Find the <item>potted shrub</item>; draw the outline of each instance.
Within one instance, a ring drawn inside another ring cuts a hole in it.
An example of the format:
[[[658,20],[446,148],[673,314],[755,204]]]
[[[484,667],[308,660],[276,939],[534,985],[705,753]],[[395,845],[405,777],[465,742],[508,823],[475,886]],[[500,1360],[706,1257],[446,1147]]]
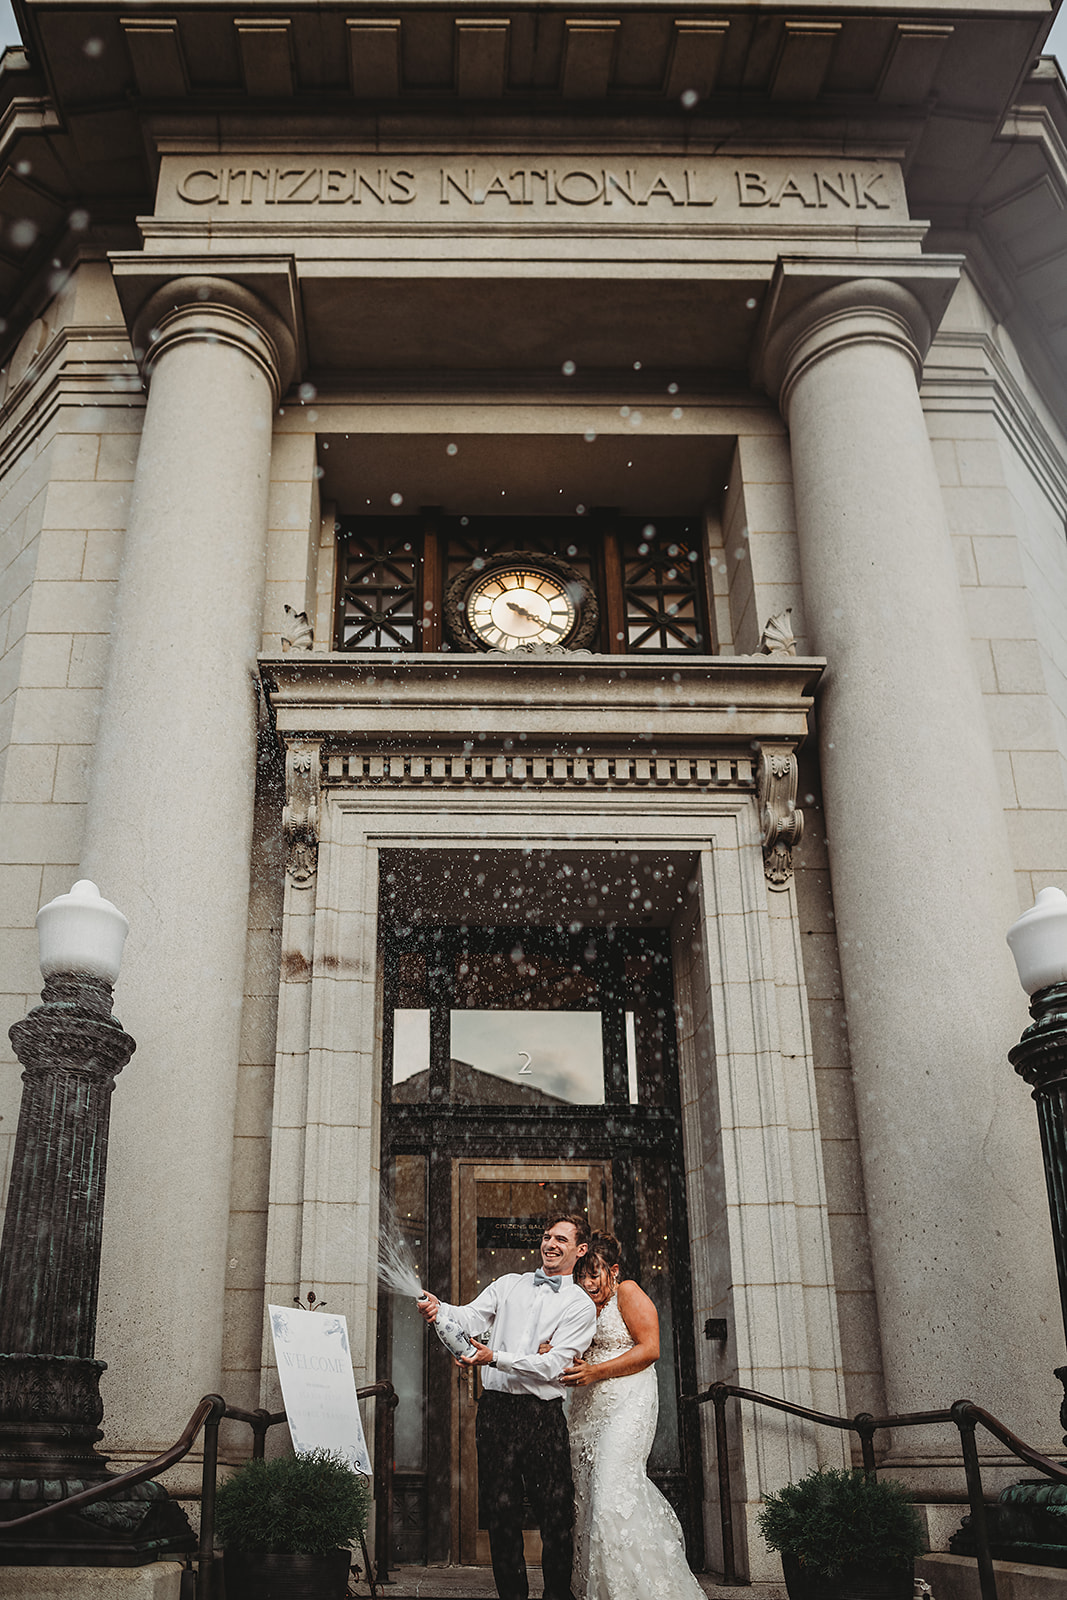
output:
[[[365,1529],[370,1499],[370,1481],[354,1473],[344,1461],[322,1450],[306,1454],[247,1462],[219,1487],[216,1505],[216,1534],[224,1550],[226,1600],[345,1600],[351,1563],[350,1545]]]
[[[923,1551],[922,1525],[901,1484],[856,1470],[825,1468],[766,1497],[756,1522],[766,1543],[781,1554],[789,1600],[912,1600],[914,1559]]]

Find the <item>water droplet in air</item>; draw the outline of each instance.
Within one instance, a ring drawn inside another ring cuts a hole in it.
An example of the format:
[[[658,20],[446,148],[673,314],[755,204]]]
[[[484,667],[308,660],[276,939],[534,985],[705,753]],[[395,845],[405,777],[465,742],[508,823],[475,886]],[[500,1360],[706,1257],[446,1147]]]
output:
[[[402,494],[398,492],[394,492],[390,497],[390,503],[395,507],[400,506],[403,502],[403,498]]]
[[[96,59],[102,55],[104,48],[103,41],[97,37],[90,37],[85,40],[82,47],[85,55],[91,59]]]
[[[312,401],[316,398],[317,391],[314,385],[309,382],[303,382],[299,388],[299,396],[302,403],[306,403]]]
[[[563,362],[561,369],[564,375],[571,376],[575,374],[576,370],[576,363],[572,360],[568,359]]]
[[[685,109],[692,109],[697,105],[699,98],[698,92],[692,89],[688,89],[681,94],[681,103]]]
[[[446,447],[446,454],[450,456],[455,456],[458,452],[458,447],[455,443],[451,442]]]

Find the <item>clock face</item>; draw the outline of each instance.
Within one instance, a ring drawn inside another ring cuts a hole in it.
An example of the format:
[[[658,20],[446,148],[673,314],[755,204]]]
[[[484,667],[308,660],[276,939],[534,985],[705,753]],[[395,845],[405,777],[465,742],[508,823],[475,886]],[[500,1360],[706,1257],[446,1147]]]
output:
[[[497,568],[477,581],[466,595],[465,608],[467,624],[479,641],[490,649],[506,650],[529,644],[557,645],[565,643],[573,633],[578,619],[578,612],[563,580],[547,571],[531,566],[517,565]]]

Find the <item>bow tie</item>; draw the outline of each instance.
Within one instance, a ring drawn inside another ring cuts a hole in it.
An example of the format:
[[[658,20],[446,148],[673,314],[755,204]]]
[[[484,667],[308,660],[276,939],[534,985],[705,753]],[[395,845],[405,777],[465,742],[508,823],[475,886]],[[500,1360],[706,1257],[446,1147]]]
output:
[[[562,1275],[552,1276],[546,1273],[542,1267],[538,1267],[533,1276],[534,1287],[547,1284],[556,1294],[560,1291],[562,1280]]]

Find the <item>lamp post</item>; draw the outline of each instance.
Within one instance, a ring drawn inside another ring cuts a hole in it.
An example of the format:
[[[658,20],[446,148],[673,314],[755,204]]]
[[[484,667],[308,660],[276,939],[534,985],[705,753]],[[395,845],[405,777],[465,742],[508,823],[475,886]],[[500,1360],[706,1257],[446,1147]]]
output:
[[[1034,906],[1020,916],[1008,932],[1007,939],[1015,959],[1021,985],[1031,998],[1030,1013],[1034,1020],[1007,1055],[1016,1071],[1032,1088],[1038,1114],[1064,1328],[1067,1338],[1067,894],[1050,886],[1038,892]],[[1067,1397],[1061,1410],[1061,1424],[1067,1429]],[[1067,1367],[1060,1367],[1055,1373],[1067,1386]]]
[[[1038,892],[1036,903],[1013,924],[1007,935],[1023,989],[1029,994],[1032,1022],[1008,1056],[1017,1073],[1031,1086],[1037,1108],[1064,1327],[1067,1338],[1067,894],[1050,886]],[[987,1511],[990,1554],[1003,1559],[1061,1567],[1067,1564],[1067,1486],[1044,1479],[1012,1484]],[[967,1520],[950,1542],[950,1550],[958,1554],[974,1554],[973,1532]],[[1066,1392],[1060,1408],[1060,1425],[1067,1430],[1067,1365],[1054,1369]]]
[[[193,1539],[184,1515],[154,1482],[129,1491],[122,1502],[104,1500],[81,1514],[59,1512],[42,1522],[5,1534],[4,1524],[107,1479],[106,1462],[96,1451],[103,1411],[98,1383],[107,1363],[95,1359],[95,1333],[110,1104],[116,1077],[132,1056],[136,1044],[110,1012],[128,922],[122,914],[85,879],[38,912],[40,963],[45,982],[41,1003],[9,1030],[24,1082],[0,1255],[0,1565],[135,1565],[190,1546]]]

